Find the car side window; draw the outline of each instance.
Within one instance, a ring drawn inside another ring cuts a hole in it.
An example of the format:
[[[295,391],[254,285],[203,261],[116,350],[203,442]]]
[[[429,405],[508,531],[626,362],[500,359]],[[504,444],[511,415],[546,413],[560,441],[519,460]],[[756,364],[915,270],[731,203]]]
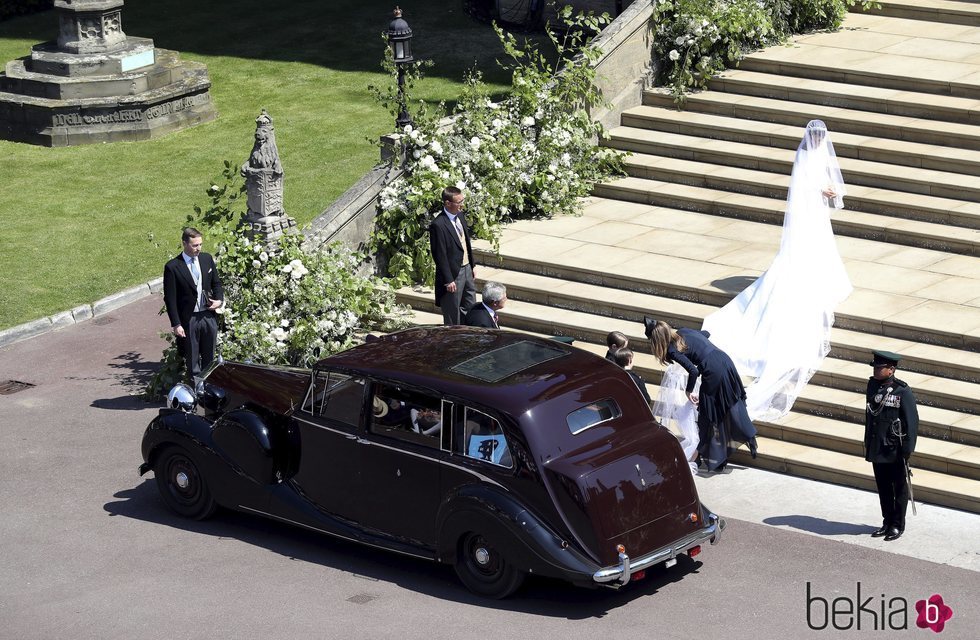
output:
[[[500,424],[496,419],[481,411],[468,407],[464,411],[463,431],[462,438],[458,440],[458,452],[469,458],[475,459],[510,468],[513,463],[506,438]]]
[[[364,379],[333,371],[316,371],[313,380],[301,410],[314,416],[340,422],[355,427],[359,425],[364,398]]]
[[[444,411],[444,404],[438,397],[388,384],[376,383],[373,388],[371,408],[370,432],[434,448],[440,448],[444,413],[448,414],[448,408]]]

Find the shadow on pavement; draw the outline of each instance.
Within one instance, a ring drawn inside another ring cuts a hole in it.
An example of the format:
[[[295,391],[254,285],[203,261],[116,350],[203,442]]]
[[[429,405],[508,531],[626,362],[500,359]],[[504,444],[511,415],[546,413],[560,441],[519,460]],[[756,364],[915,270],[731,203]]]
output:
[[[110,410],[143,410],[157,406],[163,406],[156,402],[150,402],[138,395],[126,395],[113,398],[99,399],[93,400],[90,406],[94,408]]]
[[[159,361],[147,362],[141,353],[130,351],[114,357],[108,364],[109,368],[115,370],[115,376],[119,384],[129,391],[136,393],[143,392],[153,375],[162,366]]]
[[[725,292],[735,294],[740,292],[753,283],[757,278],[754,276],[733,276],[731,277],[719,279],[712,281],[711,285],[720,289]]]
[[[763,523],[774,526],[786,526],[822,535],[865,535],[875,531],[876,527],[868,525],[831,521],[821,518],[803,515],[789,515],[763,519]]]
[[[147,478],[135,487],[117,492],[114,496],[117,500],[106,503],[103,508],[111,516],[122,516],[199,534],[234,539],[263,548],[296,561],[318,564],[371,580],[390,582],[411,590],[442,599],[478,606],[569,619],[600,618],[638,598],[655,595],[660,590],[690,574],[697,574],[702,564],[685,556],[678,557],[678,564],[670,569],[648,570],[645,580],[633,582],[621,591],[577,588],[560,581],[531,577],[515,595],[501,601],[483,599],[468,592],[457,579],[451,567],[376,550],[274,521],[220,508],[213,518],[203,521],[185,520],[171,513],[160,500],[153,478]]]

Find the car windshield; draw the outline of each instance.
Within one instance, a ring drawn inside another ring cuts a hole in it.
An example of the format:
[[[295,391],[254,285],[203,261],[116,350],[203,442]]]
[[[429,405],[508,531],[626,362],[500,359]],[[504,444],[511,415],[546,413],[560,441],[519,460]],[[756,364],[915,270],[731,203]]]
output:
[[[479,355],[459,363],[451,367],[452,371],[490,383],[497,382],[523,370],[541,363],[566,355],[566,351],[560,348],[529,341],[521,341]]]

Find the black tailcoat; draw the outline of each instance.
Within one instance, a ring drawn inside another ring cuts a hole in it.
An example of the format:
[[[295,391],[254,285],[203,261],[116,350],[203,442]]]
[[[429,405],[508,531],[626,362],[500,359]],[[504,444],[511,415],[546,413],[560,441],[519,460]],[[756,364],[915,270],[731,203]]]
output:
[[[490,313],[487,310],[483,303],[473,305],[467,313],[464,320],[465,325],[477,327],[497,328]]]
[[[455,281],[463,265],[463,246],[460,242],[456,229],[447,214],[443,212],[435,217],[429,227],[430,241],[430,248],[435,265],[435,304],[439,305],[448,283]],[[464,216],[461,214],[457,216],[464,230],[464,239],[471,268],[476,266],[471,245],[470,232]]]
[[[189,320],[197,301],[197,290],[192,276],[182,254],[180,254],[166,263],[163,276],[164,300],[171,327],[179,325],[184,327],[185,333],[189,328]],[[210,299],[223,300],[223,288],[212,255],[202,252],[197,256],[202,278],[202,290]]]

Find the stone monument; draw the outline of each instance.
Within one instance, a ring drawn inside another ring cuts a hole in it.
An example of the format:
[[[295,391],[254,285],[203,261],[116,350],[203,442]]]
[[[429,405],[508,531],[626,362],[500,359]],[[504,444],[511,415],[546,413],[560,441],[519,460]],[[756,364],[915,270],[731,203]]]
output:
[[[0,138],[47,146],[65,146],[103,142],[145,140],[212,119],[218,116],[209,96],[210,81],[204,64],[180,60],[176,52],[155,48],[152,39],[127,36],[123,31],[121,13],[124,0],[53,0],[60,25],[57,40],[35,45],[30,56],[7,63],[5,73],[0,74]]]
[[[241,175],[245,177],[248,209],[244,222],[249,226],[253,236],[262,236],[269,241],[274,241],[290,228],[296,226],[296,221],[285,213],[283,206],[283,171],[276,143],[273,120],[264,108],[256,120],[255,141],[248,161],[241,167]]]

